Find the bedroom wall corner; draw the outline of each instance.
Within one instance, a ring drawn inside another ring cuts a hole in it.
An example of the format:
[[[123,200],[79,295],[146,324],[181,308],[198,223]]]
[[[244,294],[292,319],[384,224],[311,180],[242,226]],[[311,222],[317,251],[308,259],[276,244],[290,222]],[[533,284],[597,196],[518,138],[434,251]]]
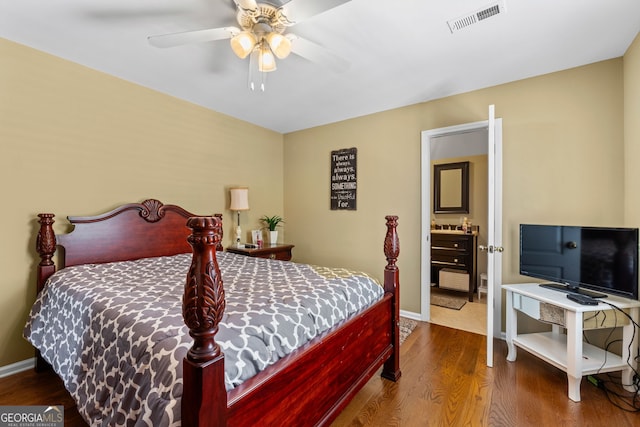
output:
[[[640,227],[640,199],[637,185],[640,181],[640,169],[638,165],[640,158],[640,116],[640,32],[627,50],[623,58],[624,90],[624,133],[625,155],[625,222],[627,226]]]

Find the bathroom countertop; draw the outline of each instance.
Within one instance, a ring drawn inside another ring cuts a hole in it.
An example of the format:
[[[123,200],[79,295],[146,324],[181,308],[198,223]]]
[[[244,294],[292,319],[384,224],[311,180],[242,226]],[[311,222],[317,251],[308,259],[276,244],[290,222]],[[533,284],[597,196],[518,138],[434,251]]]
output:
[[[461,230],[440,229],[431,229],[431,233],[440,234],[458,234],[462,235],[467,234],[477,234],[477,232],[470,233],[466,233]]]

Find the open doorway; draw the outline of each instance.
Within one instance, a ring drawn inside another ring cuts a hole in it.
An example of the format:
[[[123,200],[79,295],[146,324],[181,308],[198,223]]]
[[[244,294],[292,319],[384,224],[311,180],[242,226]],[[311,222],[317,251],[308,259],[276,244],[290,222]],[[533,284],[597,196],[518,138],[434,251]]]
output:
[[[495,117],[495,107],[490,105],[488,111],[489,120],[423,131],[421,141],[421,161],[422,165],[421,190],[422,207],[421,250],[421,319],[429,322],[431,318],[431,234],[432,196],[432,180],[431,141],[444,136],[458,136],[464,138],[466,134],[481,135],[473,133],[478,130],[487,130],[486,144],[479,144],[486,148],[488,160],[487,171],[488,182],[487,221],[487,245],[478,244],[478,254],[485,250],[487,269],[487,310],[486,325],[487,335],[493,337],[499,336],[501,329],[501,320],[500,309],[502,302],[500,289],[501,283],[502,259],[501,254],[503,250],[502,243],[502,119]],[[487,366],[493,366],[493,339],[487,339]],[[481,256],[480,262],[485,263]]]
[[[487,353],[487,366],[493,366],[493,338],[499,336],[501,329],[501,317],[500,312],[502,304],[501,290],[502,272],[502,210],[502,119],[495,117],[495,105],[488,105],[488,120],[426,131],[422,131],[421,148],[421,161],[422,167],[421,184],[421,206],[422,218],[421,225],[421,320],[430,321],[431,315],[431,290],[432,252],[431,247],[433,235],[431,225],[431,214],[432,210],[431,195],[432,182],[431,140],[446,135],[461,135],[482,129],[487,129],[487,176],[488,180],[487,191],[487,245],[478,245],[478,250],[487,252],[487,302],[486,317]],[[474,289],[470,286],[468,290],[470,297]],[[452,267],[459,267],[456,261]],[[454,209],[460,209],[454,204]]]
[[[424,213],[432,226],[430,247],[434,248],[431,257],[429,288],[430,293],[429,322],[485,335],[487,331],[487,295],[486,291],[487,265],[487,254],[477,248],[487,246],[488,220],[488,128],[481,127],[462,131],[447,132],[430,135],[428,144],[429,156],[428,172],[433,178],[429,187],[430,210]],[[466,175],[464,190],[457,185],[445,185],[433,174],[435,170],[446,169],[453,165],[465,165]],[[465,204],[457,205],[457,200],[464,192],[468,199]],[[450,208],[438,206],[440,198],[448,201]],[[466,236],[459,234],[464,230],[469,231]],[[470,285],[474,292],[469,292]]]

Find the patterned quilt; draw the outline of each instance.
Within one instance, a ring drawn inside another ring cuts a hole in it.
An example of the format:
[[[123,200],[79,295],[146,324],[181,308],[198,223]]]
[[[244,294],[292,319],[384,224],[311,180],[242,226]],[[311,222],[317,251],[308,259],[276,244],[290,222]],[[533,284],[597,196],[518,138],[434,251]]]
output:
[[[77,403],[79,411],[91,425],[134,425],[163,426],[180,424],[180,398],[182,394],[182,361],[192,342],[182,318],[181,301],[185,279],[191,260],[190,254],[169,257],[149,258],[136,261],[75,266],[63,269],[53,275],[35,302],[23,334],[54,368]],[[225,378],[227,390],[233,388],[337,323],[382,298],[383,288],[367,274],[282,261],[254,258],[218,251],[218,260],[225,288],[227,305],[216,339],[225,354]]]

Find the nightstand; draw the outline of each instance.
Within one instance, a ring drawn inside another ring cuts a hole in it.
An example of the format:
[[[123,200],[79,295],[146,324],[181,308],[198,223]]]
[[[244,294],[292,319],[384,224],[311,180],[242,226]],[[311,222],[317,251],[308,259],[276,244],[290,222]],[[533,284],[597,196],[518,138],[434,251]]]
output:
[[[292,259],[292,249],[295,245],[283,244],[272,245],[268,244],[260,248],[240,248],[233,246],[227,247],[225,251],[251,257],[255,257],[288,261]]]

